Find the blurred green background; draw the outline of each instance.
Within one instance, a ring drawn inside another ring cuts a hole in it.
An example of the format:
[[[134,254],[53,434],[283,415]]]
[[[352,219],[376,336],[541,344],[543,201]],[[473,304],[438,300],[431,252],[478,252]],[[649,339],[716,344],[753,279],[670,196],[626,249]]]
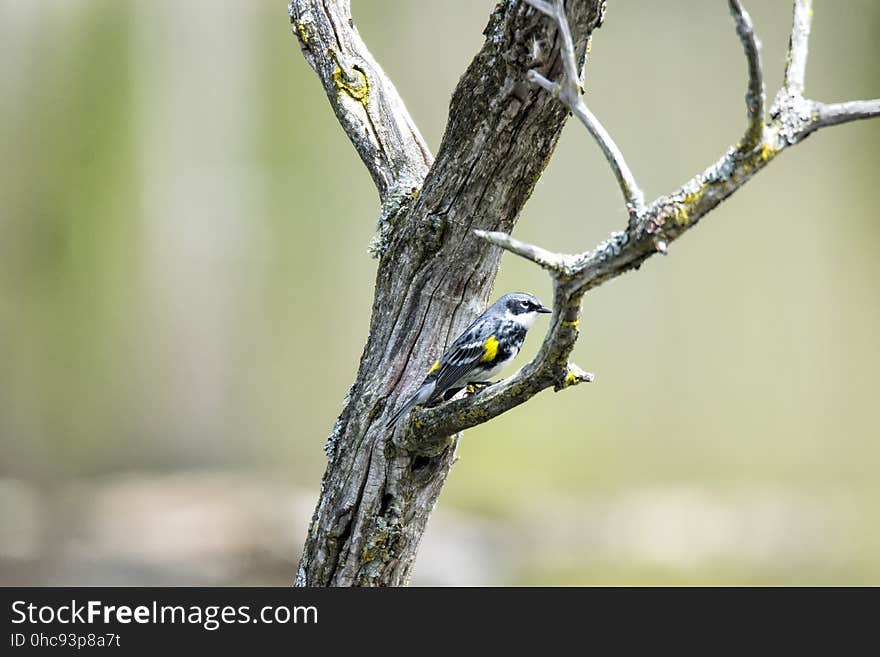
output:
[[[0,0],[0,584],[290,584],[324,466],[322,446],[353,377],[366,334],[376,263],[366,253],[379,211],[375,191],[291,35],[284,1]],[[575,361],[598,376],[595,383],[556,395],[550,392],[465,435],[415,568],[414,584],[880,584],[880,446],[877,424],[880,317],[880,231],[876,195],[880,169],[880,120],[828,129],[784,155],[671,249],[671,254],[589,294]],[[620,144],[649,198],[667,192],[716,159],[744,128],[745,63],[725,2],[609,0],[606,25],[595,34],[588,71],[588,102]],[[354,2],[354,16],[366,41],[397,86],[433,151],[439,146],[451,91],[481,42],[491,0]],[[626,222],[611,171],[583,129],[571,122],[517,227],[516,236],[564,251],[587,249]],[[880,3],[816,1],[807,94],[828,101],[880,96]],[[760,34],[771,99],[784,69],[790,2],[748,2]],[[516,288],[550,298],[548,277],[532,265],[506,256],[493,297]],[[541,340],[533,334],[520,361],[525,363]]]

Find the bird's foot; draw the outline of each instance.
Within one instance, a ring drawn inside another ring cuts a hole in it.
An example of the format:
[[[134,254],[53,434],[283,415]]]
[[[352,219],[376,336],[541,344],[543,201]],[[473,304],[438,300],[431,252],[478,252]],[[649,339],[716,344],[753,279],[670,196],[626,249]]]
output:
[[[491,381],[484,381],[480,382],[472,382],[467,385],[465,395],[468,396],[481,392],[496,383]]]

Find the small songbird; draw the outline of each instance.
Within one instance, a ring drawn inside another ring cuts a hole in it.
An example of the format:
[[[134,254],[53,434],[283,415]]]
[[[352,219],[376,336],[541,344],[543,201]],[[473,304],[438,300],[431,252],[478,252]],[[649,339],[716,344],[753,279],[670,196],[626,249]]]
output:
[[[497,374],[516,357],[524,342],[527,331],[533,324],[539,314],[552,312],[533,295],[522,293],[510,293],[500,298],[472,323],[432,365],[419,389],[391,417],[386,426],[391,428],[401,416],[416,406],[432,402],[441,398],[448,399],[469,384],[488,384],[490,378]]]

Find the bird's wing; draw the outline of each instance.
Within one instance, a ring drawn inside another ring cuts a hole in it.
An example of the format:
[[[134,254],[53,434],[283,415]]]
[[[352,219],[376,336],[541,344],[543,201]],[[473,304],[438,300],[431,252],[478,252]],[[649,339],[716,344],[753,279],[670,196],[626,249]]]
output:
[[[458,337],[440,359],[440,366],[436,371],[437,385],[434,392],[435,396],[439,395],[454,386],[459,382],[481,362],[492,362],[497,351],[498,341],[491,335],[487,340],[474,331],[466,331]]]

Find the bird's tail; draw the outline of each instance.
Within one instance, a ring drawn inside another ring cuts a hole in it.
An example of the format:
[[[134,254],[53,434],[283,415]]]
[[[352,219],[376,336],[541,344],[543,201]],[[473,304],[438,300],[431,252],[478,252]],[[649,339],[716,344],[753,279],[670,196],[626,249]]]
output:
[[[396,411],[393,414],[386,424],[386,428],[390,428],[394,426],[398,419],[416,406],[427,402],[433,394],[436,387],[436,379],[423,383],[413,395]]]

